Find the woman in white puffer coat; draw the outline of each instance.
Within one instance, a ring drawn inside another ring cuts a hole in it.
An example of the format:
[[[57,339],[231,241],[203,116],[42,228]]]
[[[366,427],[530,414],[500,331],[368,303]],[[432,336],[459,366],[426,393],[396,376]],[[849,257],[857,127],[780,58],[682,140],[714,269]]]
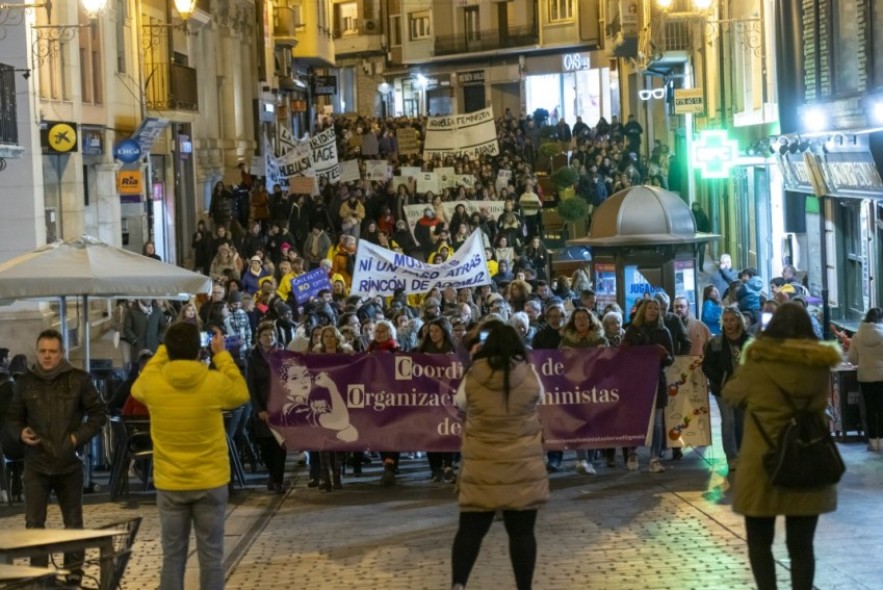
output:
[[[848,361],[857,366],[857,376],[866,411],[866,428],[869,441],[868,450],[874,452],[881,452],[881,437],[883,437],[883,309],[875,307],[869,310],[851,341],[848,356]]]

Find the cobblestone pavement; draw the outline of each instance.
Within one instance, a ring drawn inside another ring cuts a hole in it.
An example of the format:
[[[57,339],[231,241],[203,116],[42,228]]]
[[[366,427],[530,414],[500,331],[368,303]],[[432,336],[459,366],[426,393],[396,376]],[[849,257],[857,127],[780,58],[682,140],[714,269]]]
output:
[[[225,550],[229,589],[293,589],[440,590],[449,588],[450,547],[458,521],[453,485],[430,482],[425,459],[404,460],[398,484],[390,490],[379,486],[379,467],[368,466],[362,479],[344,477],[344,490],[327,493],[305,487],[305,474],[292,467],[292,487],[285,496],[266,493],[257,483],[234,494],[228,510]],[[650,474],[645,465],[637,472],[628,472],[621,464],[612,470],[597,464],[598,476],[582,476],[570,471],[552,475],[552,502],[540,512],[537,527],[539,551],[535,590],[600,588],[617,590],[696,589],[748,589],[754,587],[746,555],[742,519],[730,511],[726,467],[706,449],[704,459],[698,451],[688,450],[681,462],[668,462],[666,473]],[[816,539],[817,568],[816,587],[822,590],[869,590],[879,588],[883,567],[878,558],[883,532],[883,455],[866,453],[863,442],[840,445],[849,468],[840,487],[840,510],[821,518]],[[86,526],[100,525],[141,514],[144,519],[123,586],[129,589],[156,588],[161,561],[158,520],[151,493],[133,493],[129,501],[110,503],[102,493],[87,496]],[[487,535],[469,589],[505,590],[514,587],[502,523],[496,523]],[[775,548],[781,589],[789,586],[783,526],[780,521]],[[21,504],[0,509],[0,526],[4,528],[23,526]],[[187,588],[197,588],[198,567],[192,554],[188,565]],[[50,510],[50,526],[60,526],[58,510]]]

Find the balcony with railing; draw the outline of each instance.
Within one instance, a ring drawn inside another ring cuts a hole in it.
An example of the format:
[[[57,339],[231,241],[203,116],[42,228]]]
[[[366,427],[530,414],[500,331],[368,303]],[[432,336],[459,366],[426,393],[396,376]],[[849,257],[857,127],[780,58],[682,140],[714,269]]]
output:
[[[531,46],[539,43],[539,32],[536,26],[526,26],[522,27],[511,27],[507,29],[496,29],[475,31],[465,34],[442,36],[436,37],[434,47],[434,56],[442,56],[471,53]]]
[[[146,96],[147,108],[155,110],[171,110],[198,111],[198,91],[197,72],[194,68],[174,63],[169,64],[157,64],[150,75],[146,85]]]

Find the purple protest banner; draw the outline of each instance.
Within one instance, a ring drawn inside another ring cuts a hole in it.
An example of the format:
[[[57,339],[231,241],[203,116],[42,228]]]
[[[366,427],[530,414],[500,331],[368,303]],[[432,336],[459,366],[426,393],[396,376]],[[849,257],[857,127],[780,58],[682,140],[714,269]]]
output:
[[[367,450],[398,450],[459,451],[462,417],[452,401],[466,369],[456,355],[412,354],[307,355],[283,351],[268,357],[273,376],[268,407],[271,425],[283,433],[288,449],[354,451]],[[546,389],[539,409],[547,448],[599,448],[644,445],[649,431],[659,372],[659,357],[655,347],[532,351],[531,360]]]
[[[326,271],[320,268],[317,268],[291,279],[291,290],[298,304],[302,304],[308,301],[311,297],[316,295],[323,289],[331,289],[331,284]]]

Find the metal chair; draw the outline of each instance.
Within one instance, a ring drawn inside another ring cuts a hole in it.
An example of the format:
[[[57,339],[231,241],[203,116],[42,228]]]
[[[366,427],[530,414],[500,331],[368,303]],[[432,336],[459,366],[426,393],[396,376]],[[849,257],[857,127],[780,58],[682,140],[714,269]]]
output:
[[[142,424],[127,423],[125,419],[119,416],[115,416],[110,419],[111,429],[114,441],[114,451],[110,483],[110,495],[111,501],[116,501],[123,492],[127,498],[129,493],[128,477],[130,464],[134,460],[148,460],[148,472],[145,480],[144,491],[148,491],[152,473],[153,446],[149,431],[144,429]]]

